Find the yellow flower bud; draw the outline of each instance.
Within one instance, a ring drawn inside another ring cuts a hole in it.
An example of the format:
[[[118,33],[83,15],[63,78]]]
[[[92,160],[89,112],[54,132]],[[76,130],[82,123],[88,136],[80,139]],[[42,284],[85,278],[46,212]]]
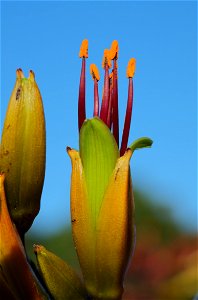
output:
[[[85,281],[86,288],[91,296],[97,299],[119,299],[123,291],[123,280],[133,246],[134,238],[133,213],[134,209],[132,194],[132,188],[129,162],[133,151],[129,148],[122,157],[119,157],[117,145],[113,136],[106,125],[99,118],[94,118],[85,122],[81,128],[80,137],[80,152],[69,148],[67,150],[72,162],[71,191],[71,207],[72,229],[74,241]]]
[[[40,201],[43,185],[45,170],[46,144],[45,121],[41,95],[35,80],[34,73],[30,70],[29,78],[25,78],[21,69],[18,68],[16,82],[10,100],[5,119],[2,135],[0,154],[0,171],[6,174],[5,188],[7,197],[8,206],[13,222],[15,223],[20,234],[24,234],[30,227],[36,215],[38,214],[40,206]]]

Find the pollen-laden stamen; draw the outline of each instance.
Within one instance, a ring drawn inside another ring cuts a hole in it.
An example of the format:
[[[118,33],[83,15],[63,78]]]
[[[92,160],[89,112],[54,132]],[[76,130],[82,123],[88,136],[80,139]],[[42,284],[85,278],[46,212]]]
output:
[[[102,64],[105,71],[104,82],[104,91],[103,95],[101,108],[100,117],[103,121],[106,125],[107,123],[107,119],[109,103],[109,68],[111,68],[111,60],[109,54],[110,54],[110,50],[109,49],[105,49],[104,52],[103,62]]]
[[[79,57],[81,58],[85,57],[83,58],[88,58],[88,40],[86,39],[85,38],[82,42],[79,53]]]
[[[82,63],[80,80],[79,89],[78,108],[78,122],[79,132],[83,123],[86,118],[85,99],[85,77],[86,63],[86,59],[88,56],[88,40],[83,40],[80,50],[79,55],[82,59]]]
[[[95,64],[91,64],[90,67],[90,72],[94,81],[95,78],[98,82],[100,80],[100,76],[97,66]]]
[[[100,78],[99,72],[95,64],[91,64],[90,67],[90,72],[94,81],[94,110],[93,114],[94,116],[98,116],[99,114],[99,101],[98,86],[98,82]]]
[[[136,66],[136,62],[135,58],[131,58],[128,63],[127,71],[126,74],[127,72],[127,77],[130,78],[134,77],[135,70]]]
[[[102,66],[105,70],[105,67],[107,64],[110,69],[112,65],[111,65],[110,50],[109,49],[105,49],[104,52],[102,64]]]
[[[121,147],[120,152],[120,156],[124,155],[125,151],[126,151],[127,147],[128,140],[130,127],[132,114],[133,100],[133,78],[135,71],[136,61],[133,57],[129,62],[128,64],[127,71],[127,77],[129,78],[128,95],[127,107],[126,111],[124,127],[123,131]]]
[[[114,40],[112,43],[110,50],[110,59],[112,60],[115,59],[113,58],[118,59],[118,52],[119,48],[117,40]]]

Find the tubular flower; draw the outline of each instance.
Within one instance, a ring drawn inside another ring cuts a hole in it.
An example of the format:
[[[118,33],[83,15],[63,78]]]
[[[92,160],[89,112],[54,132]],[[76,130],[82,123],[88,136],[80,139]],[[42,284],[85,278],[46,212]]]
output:
[[[71,183],[71,216],[73,237],[84,278],[86,287],[89,295],[95,299],[121,299],[123,291],[123,282],[126,269],[133,251],[135,238],[134,215],[134,206],[130,166],[130,159],[135,149],[152,146],[152,140],[148,138],[141,138],[132,143],[128,148],[128,139],[132,112],[133,100],[133,78],[135,67],[135,61],[133,58],[128,68],[127,74],[129,79],[128,98],[125,121],[120,149],[119,150],[118,105],[117,65],[118,53],[118,42],[114,41],[110,50],[106,50],[104,54],[103,64],[104,70],[104,84],[101,108],[99,114],[99,100],[98,93],[94,92],[94,107],[98,106],[94,111],[94,117],[91,119],[86,119],[86,115],[81,119],[79,129],[79,152],[68,147],[67,151],[71,159],[72,166]],[[85,102],[81,102],[81,96],[79,93],[78,111],[85,111]],[[92,66],[91,71],[95,85],[96,77],[96,73]],[[113,70],[111,75],[109,75],[109,70],[111,66],[110,60],[113,60]],[[84,87],[85,85],[85,72],[84,74]]]
[[[30,70],[29,78],[25,78],[21,69],[18,69],[16,73],[16,81],[9,103],[3,129],[0,150],[0,171],[6,173],[5,187],[7,198],[9,211],[12,219],[16,225],[21,237],[30,227],[35,217],[38,213],[40,208],[40,200],[43,186],[45,171],[46,142],[45,131],[45,122],[43,106],[40,92],[35,80],[34,72]]]

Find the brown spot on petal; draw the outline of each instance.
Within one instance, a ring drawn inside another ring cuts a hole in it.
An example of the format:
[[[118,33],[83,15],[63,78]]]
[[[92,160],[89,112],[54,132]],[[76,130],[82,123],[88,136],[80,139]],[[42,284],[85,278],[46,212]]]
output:
[[[116,181],[118,173],[120,169],[121,168],[118,168],[115,175],[114,180]]]
[[[17,90],[16,95],[16,99],[17,101],[20,97],[21,92],[21,88],[20,86]]]

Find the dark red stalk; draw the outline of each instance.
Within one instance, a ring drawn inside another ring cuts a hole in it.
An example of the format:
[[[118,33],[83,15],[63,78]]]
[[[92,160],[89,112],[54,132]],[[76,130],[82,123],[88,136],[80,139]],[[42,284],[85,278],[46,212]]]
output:
[[[120,152],[120,156],[124,155],[125,151],[126,151],[127,147],[128,140],[130,127],[131,121],[132,112],[133,100],[133,79],[131,78],[129,78],[128,95],[127,107],[126,111],[124,127],[123,131],[121,147]]]
[[[112,118],[113,128],[113,134],[117,143],[117,144],[119,148],[119,123],[118,106],[118,91],[117,74],[117,65],[116,58],[114,58],[113,65],[113,97],[112,101],[113,107],[113,114]]]
[[[82,64],[80,80],[79,90],[78,107],[78,122],[79,132],[83,123],[86,118],[85,103],[85,70],[86,66],[85,57],[83,57],[82,60]]]
[[[107,121],[107,125],[111,131],[112,121],[112,100],[113,86],[111,82],[112,78],[110,78],[109,81],[110,88],[109,89],[109,103],[108,110]]]
[[[99,114],[99,101],[98,86],[98,82],[96,78],[94,80],[94,111],[93,115],[96,116],[100,115]]]
[[[104,85],[104,90],[102,102],[100,115],[101,121],[102,119],[105,124],[107,123],[108,108],[109,96],[109,68],[107,63],[105,64],[105,68]]]

